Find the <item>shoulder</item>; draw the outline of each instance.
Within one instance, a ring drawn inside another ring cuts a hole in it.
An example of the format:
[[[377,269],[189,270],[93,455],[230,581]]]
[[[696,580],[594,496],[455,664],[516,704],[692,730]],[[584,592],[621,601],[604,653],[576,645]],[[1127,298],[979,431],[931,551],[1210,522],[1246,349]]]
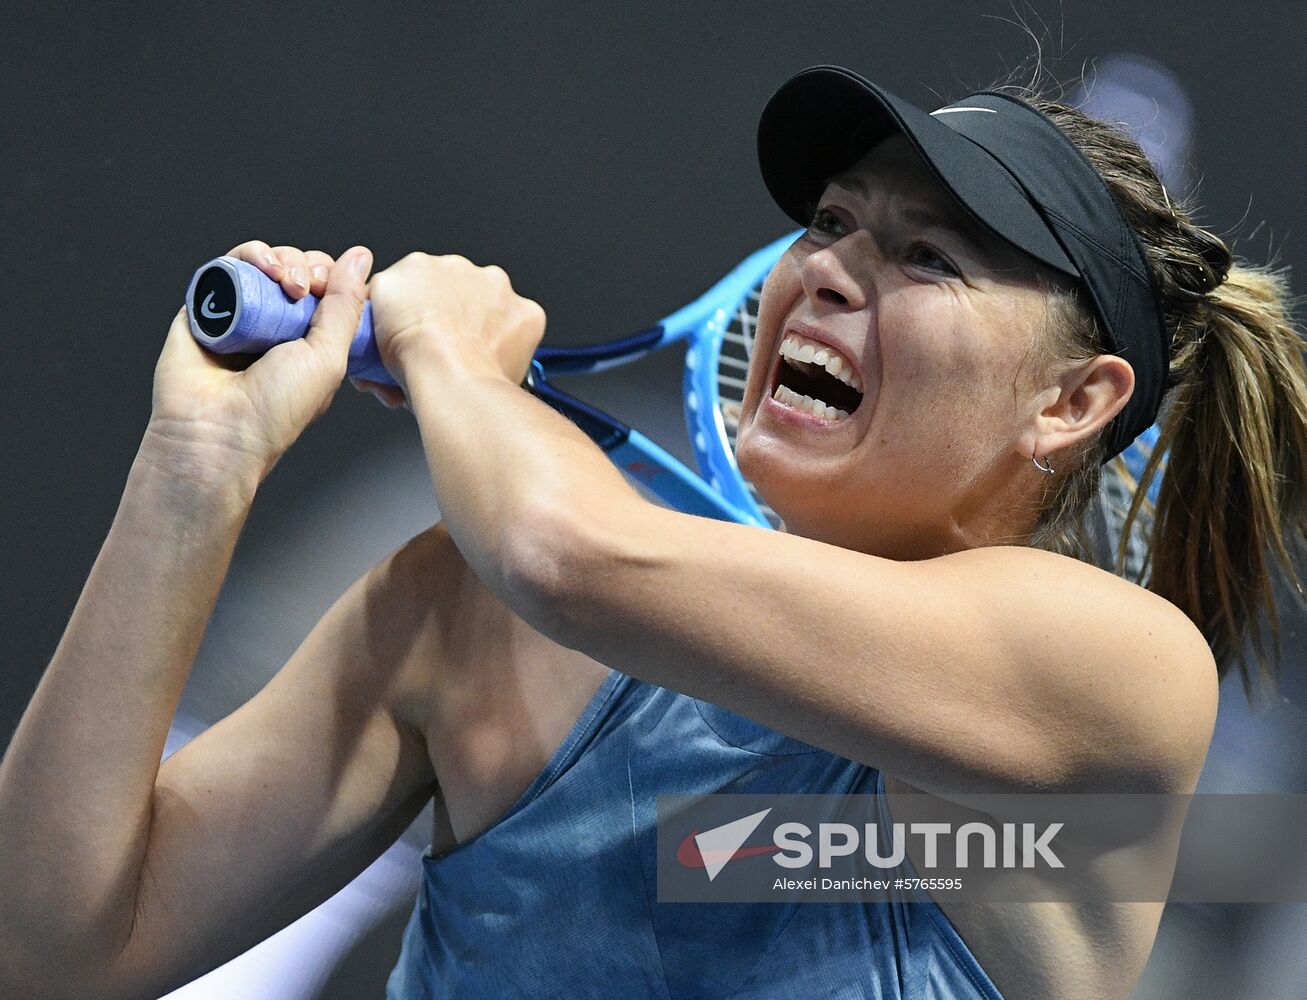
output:
[[[1008,545],[968,550],[916,564],[919,573],[937,575],[947,593],[972,596],[1004,620],[1020,659],[1027,665],[1029,684],[1045,686],[1049,700],[1077,699],[1086,721],[1094,720],[1098,737],[1120,748],[1117,773],[1103,776],[1105,786],[1137,785],[1139,790],[1191,790],[1205,757],[1215,719],[1218,681],[1215,659],[1200,629],[1172,603],[1140,586],[1074,558],[1036,549]]]
[[[1017,546],[991,546],[965,550],[928,560],[900,565],[919,568],[923,573],[936,574],[964,586],[1003,585],[1010,596],[1018,595],[1041,609],[1057,609],[1066,614],[1071,625],[1087,625],[1103,614],[1129,611],[1130,620],[1160,637],[1197,641],[1205,646],[1200,632],[1181,611],[1165,599],[1132,582],[1077,559],[1044,550]],[[1089,618],[1081,621],[1078,611],[1089,612]],[[1130,622],[1117,622],[1126,627]]]
[[[1092,647],[1103,647],[1120,655],[1131,642],[1135,650],[1163,657],[1169,653],[1179,656],[1184,662],[1216,671],[1209,647],[1197,626],[1174,605],[1139,585],[1077,559],[1042,550],[1015,546],[992,546],[968,550],[913,564],[964,589],[988,588],[1006,605],[1021,605],[1044,625],[1058,624],[1062,633]]]

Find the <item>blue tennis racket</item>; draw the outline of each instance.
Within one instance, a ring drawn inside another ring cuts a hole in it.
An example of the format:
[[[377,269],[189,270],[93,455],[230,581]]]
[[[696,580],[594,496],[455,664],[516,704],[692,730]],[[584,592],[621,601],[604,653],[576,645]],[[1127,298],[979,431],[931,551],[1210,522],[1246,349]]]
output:
[[[524,385],[543,401],[570,418],[601,447],[618,467],[668,505],[684,512],[765,527],[778,527],[780,522],[740,473],[734,457],[735,439],[752,345],[761,286],[770,269],[799,234],[794,231],[751,254],[698,298],[647,329],[619,340],[579,347],[539,347]],[[197,269],[185,296],[191,332],[200,345],[218,353],[262,353],[278,343],[305,335],[319,299],[311,295],[293,301],[257,267],[229,257],[219,257]],[[589,374],[626,364],[666,347],[685,342],[683,393],[685,420],[699,471],[698,475],[645,435],[550,384],[552,376]],[[396,384],[377,354],[370,305],[366,304],[349,353],[348,372],[354,376],[392,385]]]

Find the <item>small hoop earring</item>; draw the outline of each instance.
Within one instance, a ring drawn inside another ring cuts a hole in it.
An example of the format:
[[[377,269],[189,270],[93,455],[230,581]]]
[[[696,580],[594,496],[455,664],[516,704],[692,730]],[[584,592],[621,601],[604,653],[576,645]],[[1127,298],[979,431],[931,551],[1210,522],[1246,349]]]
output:
[[[1039,470],[1047,474],[1053,474],[1055,470],[1051,465],[1051,463],[1047,457],[1045,459],[1045,464],[1041,466],[1039,459],[1032,455],[1032,461]]]

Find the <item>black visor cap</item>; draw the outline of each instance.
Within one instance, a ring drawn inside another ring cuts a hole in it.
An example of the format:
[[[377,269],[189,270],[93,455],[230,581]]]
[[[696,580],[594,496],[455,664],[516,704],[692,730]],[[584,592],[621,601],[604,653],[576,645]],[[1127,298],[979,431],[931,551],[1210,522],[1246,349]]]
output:
[[[824,66],[804,70],[783,84],[764,109],[757,134],[762,179],[786,215],[805,227],[829,179],[853,166],[879,141],[892,133],[904,134],[951,195],[983,227],[1034,260],[1079,283],[1094,308],[1109,351],[1129,361],[1136,376],[1131,399],[1105,431],[1105,458],[1112,458],[1155,421],[1166,383],[1169,343],[1152,277],[1137,239],[1098,172],[1049,119],[1022,102],[1002,94],[980,92],[930,114],[842,67]]]

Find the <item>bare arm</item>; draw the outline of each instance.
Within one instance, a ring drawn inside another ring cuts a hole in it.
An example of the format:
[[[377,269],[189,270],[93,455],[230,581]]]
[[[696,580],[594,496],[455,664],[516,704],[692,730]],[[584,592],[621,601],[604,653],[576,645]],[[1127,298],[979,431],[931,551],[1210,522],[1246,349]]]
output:
[[[56,651],[0,765],[0,868],[6,875],[0,921],[6,969],[19,968],[43,952],[61,964],[76,953],[93,962],[107,961],[126,940],[131,928],[132,907],[150,825],[152,789],[170,723],[255,488],[221,448],[195,451],[192,474],[178,475],[179,458],[163,435],[150,431],[137,455],[117,515]]]
[[[400,836],[438,789],[425,741],[407,706],[420,704],[439,663],[440,623],[430,615],[427,581],[440,570],[421,536],[365,574],[339,598],[281,670],[253,699],[170,757],[160,769],[152,791],[152,823],[142,862],[131,935],[107,976],[118,996],[131,997],[162,994],[235,957],[312,909],[346,885]]]
[[[641,512],[619,506],[561,515],[557,510],[538,521],[538,549],[525,565],[520,603],[562,642],[636,676],[731,708],[765,724],[946,798],[966,793],[1105,790],[1192,791],[1210,735],[1215,713],[1215,665],[1201,635],[1177,608],[1122,579],[1056,554],[1018,547],[986,547],[911,563],[883,559],[786,534],[690,517],[650,507]]]
[[[255,490],[243,471],[232,471],[222,450],[199,451],[193,460],[194,475],[175,471],[183,461],[160,436],[150,432],[140,446],[120,507],[63,636],[0,765],[0,870],[6,873],[0,916],[7,969],[19,965],[12,949],[53,957],[82,953],[90,961],[104,961],[127,939],[150,819],[150,795],[169,726]]]
[[[154,461],[149,439],[133,468],[118,515],[64,637],[0,767],[0,868],[7,873],[0,909],[4,995],[51,995],[94,979],[98,996],[158,996],[239,954],[321,902],[348,882],[400,835],[436,790],[422,734],[398,710],[422,700],[413,688],[427,683],[436,655],[428,605],[412,599],[425,588],[416,575],[437,570],[419,539],[380,564],[339,598],[284,668],[252,700],[159,765],[167,730],[248,505],[232,488],[182,482]]]
[[[412,647],[378,640],[377,616],[392,615],[422,632],[422,612],[405,617],[390,561],[344,595],[280,676],[246,706],[159,767],[165,736],[258,482],[309,422],[328,405],[340,381],[363,299],[368,255],[356,249],[313,288],[323,299],[306,339],[277,347],[244,370],[220,362],[194,345],[182,313],[175,317],[156,370],[153,414],[110,531],[63,637],[0,765],[0,995],[81,995],[92,978],[98,995],[138,996],[179,982],[252,944],[345,883],[402,830],[435,789],[422,738],[394,712],[413,698],[398,679]],[[279,248],[284,266],[256,241],[231,251],[291,282],[304,264],[333,264],[326,254]]]

